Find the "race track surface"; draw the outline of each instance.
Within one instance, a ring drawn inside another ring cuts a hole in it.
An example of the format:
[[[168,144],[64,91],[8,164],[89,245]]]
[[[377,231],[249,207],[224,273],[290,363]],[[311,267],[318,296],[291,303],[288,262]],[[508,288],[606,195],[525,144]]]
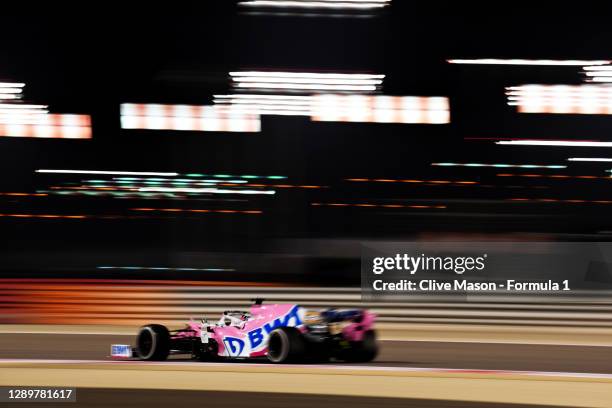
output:
[[[380,353],[377,359],[368,365],[407,367],[431,367],[494,370],[542,371],[600,373],[612,373],[612,347],[515,344],[407,341],[385,341],[380,344]],[[134,336],[108,335],[55,334],[0,334],[0,359],[55,359],[100,360],[109,359],[110,343],[131,344]],[[184,358],[184,356],[174,356],[173,358]]]
[[[358,408],[373,407],[396,408],[529,408],[535,405],[485,403],[479,402],[445,401],[440,400],[436,401],[417,399],[334,396],[323,396],[303,394],[238,393],[232,392],[158,390],[134,389],[130,390],[116,389],[79,389],[77,395],[77,406],[85,408],[129,407],[164,407],[193,406],[195,400],[199,402],[196,406],[220,408],[252,408],[256,407],[275,408],[334,408],[343,407]],[[44,403],[44,407],[66,408],[67,404]],[[40,403],[30,404],[20,402],[19,407],[40,408]],[[538,408],[553,408],[554,406],[537,405]]]
[[[602,346],[415,341],[380,341],[380,353],[376,361],[361,365],[332,362],[320,365],[274,365],[261,360],[251,362],[203,363],[190,361],[184,356],[174,356],[167,362],[114,361],[109,357],[110,343],[131,344],[134,337],[118,334],[0,333],[0,384],[15,386],[72,386],[77,388],[77,403],[72,407],[161,407],[194,405],[212,407],[268,408],[317,407],[428,407],[470,408],[569,407],[609,407],[612,400],[612,347]],[[40,403],[18,403],[22,407],[39,407]],[[46,402],[47,407],[66,407],[65,403],[57,404]]]

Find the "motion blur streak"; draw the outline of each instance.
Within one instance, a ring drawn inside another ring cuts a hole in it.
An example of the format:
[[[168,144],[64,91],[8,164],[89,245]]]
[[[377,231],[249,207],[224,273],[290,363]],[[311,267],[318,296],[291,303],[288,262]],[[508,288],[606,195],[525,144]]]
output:
[[[397,123],[411,123],[444,124],[450,123],[450,116],[448,98],[444,97],[390,96],[379,95],[375,96],[355,95],[323,95],[313,96],[313,110],[312,121],[358,122]]]
[[[248,71],[241,72],[237,71],[228,73],[232,80],[232,85],[237,89],[257,89],[263,92],[270,90],[282,90],[286,92],[298,92],[302,93],[317,92],[339,91],[354,92],[372,92],[377,91],[382,83],[385,76],[380,74],[353,74],[331,73],[310,73],[288,72]]]
[[[505,173],[501,173],[496,175],[499,177],[515,177],[538,178],[563,179],[563,180],[568,179],[588,179],[607,180],[611,180],[611,177],[588,175],[575,175],[553,174],[519,174]]]
[[[524,113],[576,114],[612,114],[612,88],[604,85],[521,85],[523,86],[507,87],[508,105],[517,106],[519,112]]]
[[[594,60],[590,61],[586,60],[560,60],[538,59],[534,60],[526,59],[450,59],[446,62],[453,64],[473,64],[496,65],[532,65],[555,66],[572,66],[595,65],[603,65],[608,64],[612,61],[604,60]]]
[[[437,185],[448,184],[457,184],[466,185],[479,184],[475,181],[465,181],[443,180],[429,180],[407,179],[380,179],[358,178],[352,178],[350,179],[345,179],[345,181],[356,182],[366,182],[389,183],[424,183]]]
[[[273,190],[251,190],[229,189],[207,188],[181,188],[159,187],[144,187],[139,189],[139,191],[146,192],[174,192],[197,193],[229,194],[261,195],[274,195],[276,192]]]
[[[262,295],[272,303],[298,303],[305,307],[365,307],[376,313],[381,323],[456,324],[486,324],[496,330],[509,325],[597,328],[612,328],[612,306],[583,298],[581,303],[561,304],[553,297],[536,304],[514,299],[505,301],[464,303],[438,301],[434,303],[413,302],[373,303],[362,303],[359,289],[353,289],[332,287],[327,288],[280,285],[276,283],[257,283],[214,281],[172,280],[68,279],[0,279],[0,323],[15,323],[104,324],[135,325],[157,321],[175,325],[189,317],[216,316],[224,310],[242,307],[246,299]]]
[[[15,196],[34,197],[39,197],[48,196],[48,194],[44,193],[32,193],[12,192],[0,192],[0,196]]]
[[[71,115],[50,114],[42,116],[35,116],[30,118],[26,118],[16,115],[0,116],[0,135],[6,136],[19,137],[54,138],[79,139],[90,139],[92,134],[90,116],[86,115]]]
[[[587,162],[612,162],[612,158],[569,158],[566,160],[570,161]]]
[[[535,146],[553,146],[576,147],[612,147],[612,142],[586,141],[570,141],[548,140],[507,140],[495,142],[496,144],[503,145],[512,145]]]
[[[180,267],[176,268],[172,267],[154,267],[132,266],[98,266],[97,269],[108,270],[131,270],[162,271],[199,271],[222,272],[231,272],[236,270],[232,268],[202,268]]]
[[[171,212],[181,212],[204,213],[222,213],[227,214],[231,213],[248,214],[261,214],[264,212],[260,210],[243,210],[221,209],[192,209],[170,208],[132,208],[131,211],[148,211]]]
[[[126,129],[178,130],[199,131],[245,132],[259,132],[261,128],[260,119],[258,115],[227,111],[221,111],[212,106],[180,105],[140,104],[123,103],[121,107],[121,128]]]
[[[84,219],[89,217],[85,215],[68,215],[46,214],[0,214],[0,217],[4,217],[27,218],[31,218],[54,219]]]
[[[137,175],[170,176],[177,176],[179,173],[169,172],[147,172],[125,171],[110,171],[88,170],[68,170],[46,169],[39,169],[34,172],[39,173],[46,173],[69,174],[95,174],[118,175]]]
[[[179,299],[188,300],[192,298],[190,294],[194,288],[203,288],[219,286],[226,288],[233,286],[261,288],[279,286],[274,283],[262,283],[215,281],[161,280],[79,279],[0,279],[1,290],[0,295],[0,322],[4,324],[9,323],[59,323],[82,324],[86,323],[103,324],[140,324],[152,318],[151,313],[167,311],[158,315],[165,320],[181,320],[192,312],[197,312],[199,308],[165,306],[166,300]],[[198,299],[195,303],[201,303],[203,299]],[[221,306],[213,309],[221,311]]]
[[[237,3],[241,6],[254,7],[267,7],[290,8],[321,9],[344,9],[348,10],[355,9],[357,10],[382,8],[390,4],[391,0],[328,0],[306,1],[271,0],[270,0],[248,0]]]
[[[546,198],[509,198],[508,201],[525,202],[553,203],[574,204],[612,204],[612,200],[596,200],[574,199],[568,199]]]
[[[494,164],[472,163],[465,163],[443,162],[438,163],[432,163],[431,166],[454,167],[483,167],[506,168],[534,168],[557,169],[563,169],[568,167],[564,165],[552,165],[530,164],[506,164],[498,163]]]
[[[405,209],[444,209],[447,207],[444,205],[414,205],[392,204],[382,204],[360,203],[321,203],[315,202],[310,204],[313,206],[342,207],[351,207],[374,208],[382,208]]]

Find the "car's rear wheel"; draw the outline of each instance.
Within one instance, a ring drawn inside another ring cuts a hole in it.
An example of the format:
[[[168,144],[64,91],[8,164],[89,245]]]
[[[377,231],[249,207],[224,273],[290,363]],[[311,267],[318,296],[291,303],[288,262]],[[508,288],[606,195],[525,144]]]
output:
[[[301,333],[296,328],[290,327],[282,327],[271,332],[269,338],[267,356],[268,360],[274,363],[292,363],[301,362],[304,358],[306,350],[306,343]]]
[[[342,358],[343,360],[351,362],[368,362],[374,360],[378,353],[378,347],[376,339],[376,333],[372,330],[365,332],[362,341],[352,343],[350,348],[344,351]]]
[[[143,360],[149,360],[158,361],[167,359],[170,351],[170,335],[168,329],[162,325],[152,324],[141,327],[137,337],[137,350],[139,358]]]

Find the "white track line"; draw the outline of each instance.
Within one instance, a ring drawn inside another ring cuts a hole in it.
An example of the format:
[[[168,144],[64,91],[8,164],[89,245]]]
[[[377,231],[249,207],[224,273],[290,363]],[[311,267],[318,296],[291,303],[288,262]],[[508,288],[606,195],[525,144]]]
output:
[[[451,374],[494,375],[510,376],[517,375],[523,376],[546,377],[583,378],[612,380],[612,374],[598,373],[562,372],[540,371],[499,370],[481,369],[465,369],[430,367],[405,367],[377,366],[322,364],[304,365],[291,364],[285,365],[277,365],[262,363],[213,363],[172,361],[160,362],[151,362],[132,360],[71,360],[49,359],[0,359],[0,364],[55,364],[59,365],[72,364],[109,364],[155,366],[191,366],[216,368],[223,367],[229,368],[233,367],[240,368],[258,367],[279,368],[310,368],[330,370],[351,370],[381,372],[409,372]]]

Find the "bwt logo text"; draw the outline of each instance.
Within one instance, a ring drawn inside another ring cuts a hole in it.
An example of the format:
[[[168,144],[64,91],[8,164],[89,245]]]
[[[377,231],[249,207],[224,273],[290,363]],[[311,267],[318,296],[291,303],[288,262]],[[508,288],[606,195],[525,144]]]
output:
[[[260,346],[264,341],[265,338],[274,330],[280,327],[295,327],[301,325],[302,323],[299,313],[299,306],[294,306],[287,314],[270,322],[265,324],[261,327],[252,330],[248,333],[251,349],[253,350]]]

